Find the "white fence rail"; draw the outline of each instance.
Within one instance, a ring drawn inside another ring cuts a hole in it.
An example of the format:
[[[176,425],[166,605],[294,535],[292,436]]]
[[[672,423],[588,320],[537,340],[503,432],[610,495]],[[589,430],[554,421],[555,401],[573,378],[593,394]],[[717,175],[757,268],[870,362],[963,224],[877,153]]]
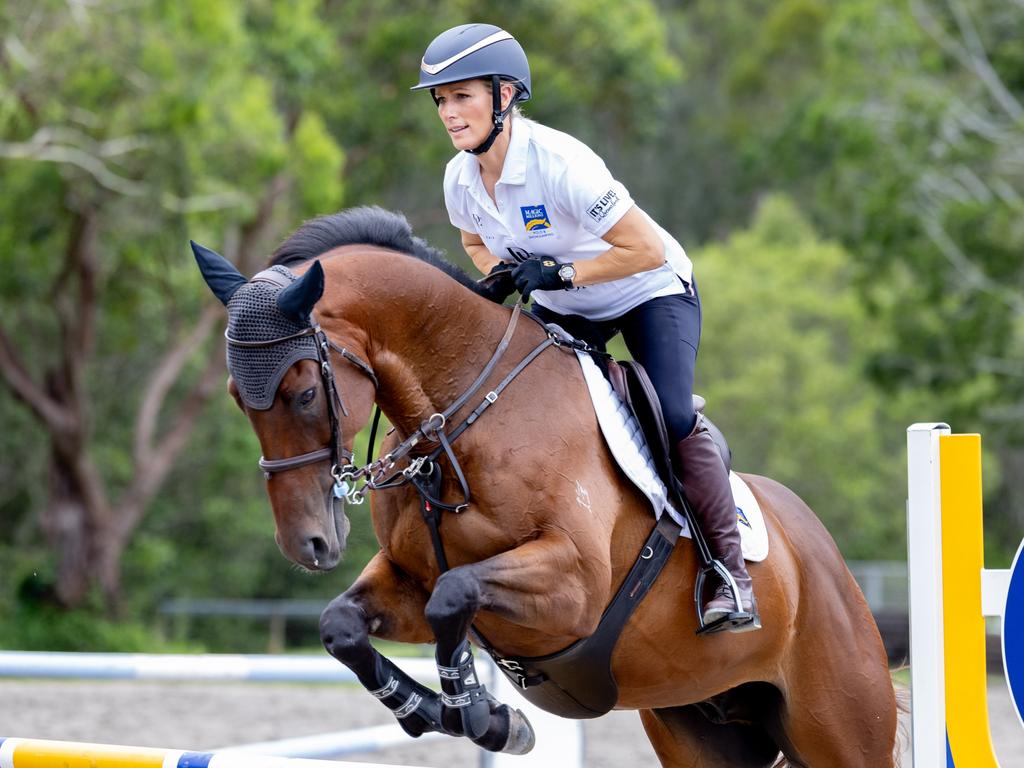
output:
[[[328,656],[210,654],[204,655],[173,654],[79,653],[0,651],[0,677],[145,680],[356,683],[353,672]],[[477,666],[490,691],[500,700],[524,711],[534,728],[538,741],[532,752],[524,756],[508,756],[481,751],[480,768],[574,768],[583,765],[584,746],[582,724],[546,713],[526,702],[486,656],[478,654]],[[397,724],[393,724],[250,744],[230,746],[218,751],[226,759],[258,755],[297,758],[333,758],[409,744],[412,740]],[[429,686],[437,683],[435,660],[424,658],[397,658],[392,660],[413,678]],[[442,734],[425,734],[417,741],[451,738]],[[246,764],[262,768],[263,762]],[[223,760],[215,765],[228,766]],[[0,762],[0,768],[11,767]]]

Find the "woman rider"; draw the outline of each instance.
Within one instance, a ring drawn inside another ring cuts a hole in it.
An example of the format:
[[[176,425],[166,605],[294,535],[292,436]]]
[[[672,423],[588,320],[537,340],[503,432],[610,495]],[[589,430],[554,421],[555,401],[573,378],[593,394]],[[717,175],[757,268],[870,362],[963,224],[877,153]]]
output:
[[[462,245],[483,274],[495,273],[490,296],[499,302],[517,288],[539,317],[600,346],[619,331],[632,355],[645,368],[661,401],[679,475],[713,553],[731,573],[739,589],[742,606],[737,606],[728,585],[720,584],[702,613],[706,625],[719,620],[731,631],[745,631],[759,627],[751,582],[741,551],[736,512],[727,471],[713,439],[692,407],[692,389],[701,322],[700,303],[690,261],[677,241],[635,205],[624,185],[614,179],[601,159],[580,140],[522,117],[515,106],[531,97],[531,80],[526,54],[511,34],[493,25],[470,24],[454,27],[435,38],[423,55],[417,89],[429,89],[454,146],[462,151],[448,163],[444,181],[445,201],[452,224],[461,230]]]

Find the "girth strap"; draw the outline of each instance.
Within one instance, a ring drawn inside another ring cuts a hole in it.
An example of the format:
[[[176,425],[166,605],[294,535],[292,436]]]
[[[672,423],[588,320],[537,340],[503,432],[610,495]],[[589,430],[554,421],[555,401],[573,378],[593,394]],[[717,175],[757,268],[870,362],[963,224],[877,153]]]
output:
[[[522,688],[523,695],[536,705],[564,717],[589,718],[601,716],[614,707],[618,699],[618,686],[611,672],[611,658],[622,630],[665,566],[678,540],[680,527],[665,513],[653,529],[634,564],[606,609],[594,633],[557,653],[542,657],[503,657],[485,646],[501,670],[513,683]]]

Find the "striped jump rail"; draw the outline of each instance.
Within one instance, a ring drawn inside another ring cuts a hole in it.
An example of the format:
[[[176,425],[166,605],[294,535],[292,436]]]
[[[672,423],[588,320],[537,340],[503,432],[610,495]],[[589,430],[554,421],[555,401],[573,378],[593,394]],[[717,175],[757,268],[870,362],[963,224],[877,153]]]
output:
[[[325,654],[317,656],[221,654],[152,654],[0,651],[0,677],[18,677],[147,680],[222,680],[264,682],[358,682],[353,672]],[[398,661],[403,670],[421,682],[436,682],[436,667],[432,658],[403,658]]]
[[[356,683],[355,674],[328,656],[304,656],[224,654],[192,655],[158,654],[103,654],[52,652],[0,651],[0,677],[23,678],[204,681]],[[209,766],[224,768],[235,766],[343,766],[355,763],[325,762],[317,758],[334,758],[410,744],[412,740],[397,723],[242,745],[225,746],[207,754],[218,756],[213,762],[199,762],[194,753],[175,753],[178,757],[146,762],[82,760],[57,762],[50,758],[43,761],[19,760],[18,768],[103,768],[108,765],[126,768],[136,765],[157,766]],[[529,755],[515,756],[480,751],[480,765],[489,768],[581,768],[584,761],[584,733],[580,721],[565,720],[537,708],[522,698],[486,656],[479,658],[479,672],[499,699],[524,710],[537,733],[537,745]],[[436,667],[432,658],[403,658],[395,660],[408,675],[428,685],[437,684]],[[425,733],[417,743],[451,738],[439,733]],[[134,755],[139,749],[86,745],[93,749],[126,749]],[[12,762],[4,762],[4,747],[0,747],[0,768],[10,768]],[[60,744],[64,743],[35,741],[39,744]]]
[[[240,752],[204,752],[58,741],[0,737],[0,768],[366,768],[366,763],[323,761],[258,755]],[[412,768],[407,766],[376,764],[376,768]]]

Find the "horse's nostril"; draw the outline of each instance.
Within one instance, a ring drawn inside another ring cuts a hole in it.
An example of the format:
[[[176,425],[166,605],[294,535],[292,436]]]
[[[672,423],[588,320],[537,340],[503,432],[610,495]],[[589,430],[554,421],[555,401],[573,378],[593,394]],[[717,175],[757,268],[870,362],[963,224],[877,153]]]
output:
[[[311,570],[330,571],[337,565],[341,555],[336,549],[332,551],[331,546],[326,538],[320,535],[314,535],[303,539],[298,551],[293,551],[294,561]]]
[[[319,536],[310,537],[309,546],[312,552],[313,557],[316,564],[324,563],[328,560],[329,550],[328,544],[324,538]]]

